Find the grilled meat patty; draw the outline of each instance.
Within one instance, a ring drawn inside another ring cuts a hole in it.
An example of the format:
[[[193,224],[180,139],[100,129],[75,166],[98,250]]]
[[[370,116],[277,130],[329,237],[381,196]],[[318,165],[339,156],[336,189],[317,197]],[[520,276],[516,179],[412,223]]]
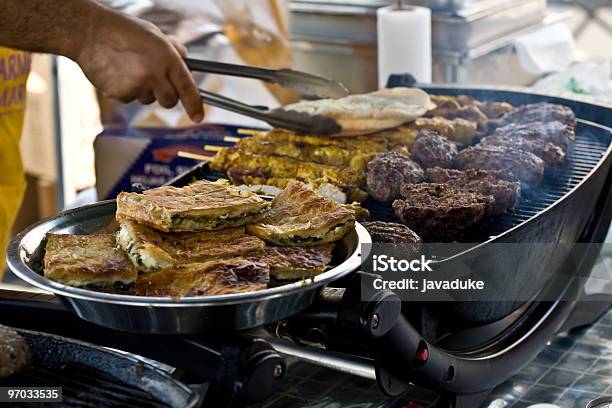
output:
[[[566,155],[562,148],[552,143],[534,139],[528,139],[510,132],[506,133],[495,133],[484,138],[479,143],[486,145],[506,146],[525,151],[530,152],[541,158],[544,162],[545,166],[545,170],[554,172],[564,166]]]
[[[573,131],[576,125],[576,117],[571,109],[563,105],[548,103],[534,103],[520,106],[502,117],[497,123],[498,127],[513,123],[519,124],[536,123],[542,123],[559,122]]]
[[[424,171],[419,165],[408,157],[397,152],[386,152],[377,156],[367,164],[367,173],[366,178],[368,191],[375,200],[380,201],[392,201],[400,196],[400,185],[402,182],[417,183],[424,179]]]
[[[0,325],[0,378],[5,378],[29,366],[32,360],[32,356],[28,345],[24,338],[22,337],[13,330],[7,327]]]
[[[462,171],[458,170],[435,167],[426,170],[426,177],[429,182],[445,184],[457,189],[494,197],[494,202],[487,209],[487,213],[492,214],[497,214],[502,213],[509,209],[514,207],[520,195],[520,184],[511,173],[506,171],[492,170],[483,170],[471,169]]]
[[[557,146],[565,152],[575,141],[575,132],[572,128],[558,121],[546,122],[512,123],[496,129],[491,136],[502,137],[507,137],[518,138],[552,144]]]
[[[458,168],[463,169],[473,169],[496,170],[510,171],[521,181],[532,186],[536,186],[542,181],[544,172],[544,161],[532,153],[506,146],[502,146],[478,144],[478,145],[462,150],[455,158],[455,163]]]
[[[427,239],[446,238],[454,235],[469,226],[480,222],[485,215],[486,210],[494,201],[494,197],[464,190],[460,190],[444,184],[430,183],[413,184],[403,183],[401,187],[401,194],[403,198],[394,201],[393,206],[396,214],[402,223],[406,225],[420,236]]]
[[[454,157],[458,152],[457,146],[446,138],[430,130],[421,130],[418,135],[411,148],[411,158],[424,168],[437,167],[452,167]]]
[[[416,255],[420,253],[422,248],[422,240],[417,234],[405,225],[391,222],[374,221],[372,222],[366,222],[362,224],[370,234],[373,243],[389,244],[400,247],[404,250],[406,250],[412,255]]]

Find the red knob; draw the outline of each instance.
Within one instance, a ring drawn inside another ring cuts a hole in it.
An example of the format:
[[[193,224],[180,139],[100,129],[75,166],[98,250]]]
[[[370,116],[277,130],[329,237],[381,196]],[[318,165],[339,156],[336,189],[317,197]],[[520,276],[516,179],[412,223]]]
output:
[[[422,364],[426,362],[428,360],[429,354],[427,347],[424,345],[417,349],[416,355],[415,357],[416,361]]]

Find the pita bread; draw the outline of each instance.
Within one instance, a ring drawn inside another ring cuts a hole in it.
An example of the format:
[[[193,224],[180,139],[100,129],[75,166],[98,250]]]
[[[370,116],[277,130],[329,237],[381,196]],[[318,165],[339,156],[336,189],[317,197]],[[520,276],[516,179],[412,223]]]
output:
[[[284,109],[307,113],[311,115],[321,115],[335,119],[342,127],[342,131],[332,136],[349,136],[372,133],[400,126],[424,115],[428,110],[431,103],[429,95],[425,92],[416,88],[389,88],[366,94],[352,95],[338,99],[325,99],[313,101],[303,101],[282,107]]]

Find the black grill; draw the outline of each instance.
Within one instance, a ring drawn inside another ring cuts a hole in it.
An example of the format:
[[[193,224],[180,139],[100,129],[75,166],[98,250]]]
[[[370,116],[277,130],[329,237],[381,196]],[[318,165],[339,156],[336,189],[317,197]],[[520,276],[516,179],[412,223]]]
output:
[[[586,177],[600,161],[608,148],[611,140],[603,140],[595,135],[586,124],[579,120],[576,131],[576,142],[572,150],[568,153],[567,162],[563,169],[556,175],[547,177],[538,188],[523,189],[522,195],[514,209],[509,212],[491,217],[453,237],[453,241],[468,243],[481,243],[510,229],[528,220],[553,204],[568,193]],[[398,222],[391,206],[369,199],[365,204],[374,219],[387,221]]]
[[[89,407],[93,408],[104,407],[113,408],[117,407],[148,408],[169,408],[170,406],[160,402],[149,394],[136,387],[132,387],[102,372],[83,365],[70,363],[57,366],[46,365],[34,366],[27,370],[14,375],[0,382],[0,386],[26,387],[30,386],[43,387],[61,387],[63,395],[62,407]],[[58,407],[57,403],[46,403],[24,404],[18,405],[25,407]]]

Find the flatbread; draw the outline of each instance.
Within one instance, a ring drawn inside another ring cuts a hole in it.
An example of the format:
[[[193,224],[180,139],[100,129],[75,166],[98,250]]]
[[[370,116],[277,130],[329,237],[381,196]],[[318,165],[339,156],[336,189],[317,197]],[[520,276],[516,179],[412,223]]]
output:
[[[416,88],[389,88],[366,94],[351,95],[341,99],[325,99],[313,101],[303,101],[285,106],[282,109],[307,113],[311,115],[319,115],[332,118],[341,125],[343,131],[333,136],[351,136],[372,133],[400,126],[424,115],[430,107],[430,96],[425,92]]]
[[[245,234],[245,227],[236,227],[215,231],[207,231],[172,233],[164,233],[142,224],[129,220],[121,220],[120,225],[120,230],[117,236],[117,242],[121,249],[125,251],[137,269],[143,272],[153,272],[183,264],[209,261],[214,259],[234,257],[264,251],[265,242],[256,237]]]
[[[225,180],[219,180],[212,182],[202,180],[181,188],[165,186],[148,190],[143,193],[120,193],[117,198],[117,209],[116,216],[117,220],[133,220],[164,232],[175,232],[209,230],[215,230],[244,225],[261,217],[270,204],[252,192],[238,190],[233,187]]]
[[[355,218],[352,210],[320,195],[309,189],[302,182],[292,182],[273,199],[270,209],[261,221],[255,224],[247,225],[247,231],[269,243],[281,246],[313,246],[335,241],[341,238],[350,230],[354,228]]]

